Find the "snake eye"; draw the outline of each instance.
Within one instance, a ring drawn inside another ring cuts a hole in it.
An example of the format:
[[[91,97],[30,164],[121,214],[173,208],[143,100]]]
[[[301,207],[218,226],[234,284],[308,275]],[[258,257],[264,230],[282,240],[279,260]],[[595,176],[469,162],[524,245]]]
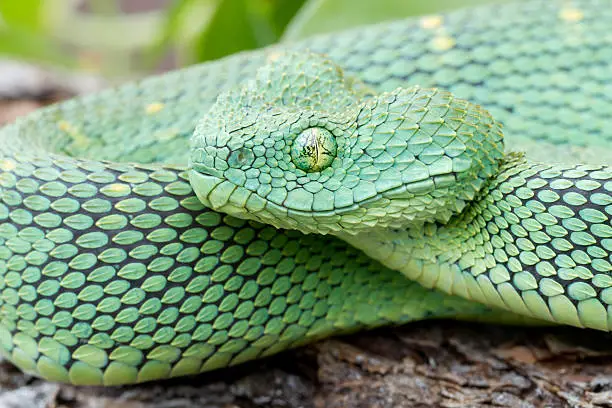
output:
[[[337,153],[337,144],[335,138],[330,131],[319,127],[314,127],[303,130],[296,138],[291,148],[291,158],[296,167],[306,172],[315,172],[323,170],[331,165]]]
[[[240,148],[240,149],[233,151],[229,157],[228,162],[229,166],[233,168],[239,168],[245,165],[249,165],[253,162],[254,158],[254,154],[250,149],[244,148]]]

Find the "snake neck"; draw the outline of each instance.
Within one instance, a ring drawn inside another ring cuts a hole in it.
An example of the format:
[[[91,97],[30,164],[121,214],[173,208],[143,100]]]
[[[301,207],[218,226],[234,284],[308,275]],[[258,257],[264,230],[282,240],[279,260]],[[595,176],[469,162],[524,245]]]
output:
[[[507,156],[499,174],[468,208],[446,224],[430,223],[404,230],[374,231],[343,239],[385,264],[427,287],[436,288],[445,292],[540,319],[582,327],[611,330],[612,322],[607,318],[612,299],[612,226],[612,170],[609,166],[566,165],[548,165],[529,162],[521,156],[512,154]]]

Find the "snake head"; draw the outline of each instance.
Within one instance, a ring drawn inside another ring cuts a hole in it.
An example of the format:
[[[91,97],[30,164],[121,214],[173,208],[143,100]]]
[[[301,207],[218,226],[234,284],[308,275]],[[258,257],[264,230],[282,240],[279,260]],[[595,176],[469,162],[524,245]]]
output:
[[[200,121],[192,137],[190,181],[197,195],[205,206],[241,218],[257,220],[281,228],[297,229],[306,233],[358,233],[365,228],[405,227],[429,221],[447,222],[452,215],[463,210],[497,170],[503,149],[501,128],[484,109],[439,90],[414,87],[374,94],[358,81],[345,76],[341,68],[322,56],[305,52],[283,54],[261,67],[256,76],[237,88],[221,94],[211,109]]]

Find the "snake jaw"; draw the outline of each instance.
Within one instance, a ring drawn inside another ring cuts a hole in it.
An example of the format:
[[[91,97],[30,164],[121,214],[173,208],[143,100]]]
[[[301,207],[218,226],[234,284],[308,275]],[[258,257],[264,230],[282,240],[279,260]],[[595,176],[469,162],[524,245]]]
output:
[[[199,200],[209,208],[216,210],[220,210],[229,200],[231,196],[231,192],[226,195],[211,195],[212,191],[214,190],[223,183],[223,179],[212,174],[200,171],[198,168],[193,170],[189,171],[189,180]],[[222,197],[226,197],[228,199],[224,201],[218,200]]]
[[[209,176],[214,177],[220,179],[223,177],[223,172],[214,168],[214,167],[203,165],[205,164],[198,163],[194,163],[192,166],[195,171],[196,174],[200,174],[204,176]]]

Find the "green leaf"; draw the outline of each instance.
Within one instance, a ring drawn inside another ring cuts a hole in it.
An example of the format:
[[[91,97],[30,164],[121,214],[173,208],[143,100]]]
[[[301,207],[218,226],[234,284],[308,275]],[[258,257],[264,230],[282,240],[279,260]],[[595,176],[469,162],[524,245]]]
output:
[[[239,51],[259,48],[278,41],[288,22],[301,6],[304,0],[220,0],[213,16],[197,42],[197,60],[202,61],[216,59]]]
[[[316,34],[338,31],[362,25],[371,24],[388,20],[394,20],[406,17],[427,14],[443,12],[454,9],[505,0],[432,0],[426,1],[414,0],[309,0],[288,26],[282,38],[283,41],[295,41]]]
[[[168,50],[172,48],[181,65],[213,59],[247,49],[258,48],[278,41],[288,24],[306,0],[174,0],[166,11],[164,23],[152,45],[145,53],[143,66],[153,67],[161,60]]]
[[[252,21],[247,11],[247,2],[250,0],[221,0],[209,24],[204,31],[197,42],[197,48],[196,53],[198,61],[212,60],[241,50],[257,48],[258,44],[258,40],[253,32]]]
[[[44,0],[0,0],[0,19],[6,26],[22,28],[32,32],[38,32],[42,31],[42,15],[41,11]]]
[[[286,27],[305,2],[305,0],[294,0],[290,1],[284,0],[258,0],[249,2],[250,13],[257,19],[262,26],[267,26],[272,33],[275,41],[282,35]]]
[[[174,46],[179,55],[183,54],[186,48],[188,51],[193,45],[193,36],[199,36],[205,30],[218,4],[218,0],[173,0],[165,11],[165,19],[150,47],[147,48],[142,56],[143,60],[140,65],[150,68],[155,66],[164,56],[170,47]],[[197,15],[197,21],[193,18]]]
[[[0,30],[0,55],[26,60],[39,63],[46,63],[66,67],[75,67],[76,63],[75,58],[66,52],[56,43],[47,37],[16,28],[4,28]]]
[[[181,36],[186,29],[185,25],[190,25],[191,23],[188,18],[188,14],[192,13],[196,13],[201,24],[198,28],[201,31],[207,24],[217,6],[218,0],[174,0],[165,12],[166,17],[164,25],[159,32],[159,39],[156,46],[167,46]]]

